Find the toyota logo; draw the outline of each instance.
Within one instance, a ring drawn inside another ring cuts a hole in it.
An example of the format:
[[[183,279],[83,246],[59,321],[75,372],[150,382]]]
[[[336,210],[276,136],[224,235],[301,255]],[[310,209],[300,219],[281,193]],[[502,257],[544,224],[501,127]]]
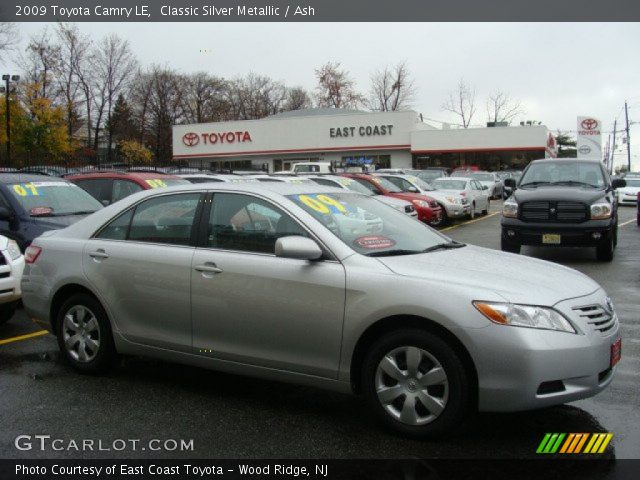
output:
[[[597,128],[598,126],[598,121],[594,119],[590,118],[589,118],[582,120],[581,125],[585,130],[593,130]]]
[[[198,144],[200,140],[199,135],[193,132],[190,132],[183,135],[182,140],[183,144],[188,147],[192,147],[198,145]]]

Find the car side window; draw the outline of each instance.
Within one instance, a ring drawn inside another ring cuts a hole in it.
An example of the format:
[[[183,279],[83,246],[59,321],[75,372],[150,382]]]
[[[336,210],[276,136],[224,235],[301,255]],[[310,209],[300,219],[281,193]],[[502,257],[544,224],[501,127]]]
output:
[[[311,180],[318,184],[333,187],[340,187],[334,181],[330,180],[317,178],[314,178]]]
[[[376,195],[381,195],[382,191],[380,190],[374,185],[371,182],[357,178],[353,179],[363,185]]]
[[[192,235],[195,214],[201,197],[201,193],[184,193],[186,194],[165,195],[147,200],[137,206],[133,215],[127,240],[178,245],[189,245]]]
[[[95,237],[100,239],[121,240],[126,240],[134,209],[130,209],[113,220],[106,226],[101,229]]]
[[[113,187],[112,202],[115,202],[133,194],[143,190],[141,186],[134,182],[127,180],[115,179],[113,182]]]
[[[248,195],[219,193],[214,195],[210,216],[207,234],[207,246],[213,248],[273,254],[275,250],[275,243],[278,238],[293,235],[308,236],[307,232],[294,220],[287,214],[277,207],[261,199]]]
[[[78,180],[74,182],[80,187],[104,205],[111,203],[111,199],[112,179],[102,178],[100,179],[90,179]]]

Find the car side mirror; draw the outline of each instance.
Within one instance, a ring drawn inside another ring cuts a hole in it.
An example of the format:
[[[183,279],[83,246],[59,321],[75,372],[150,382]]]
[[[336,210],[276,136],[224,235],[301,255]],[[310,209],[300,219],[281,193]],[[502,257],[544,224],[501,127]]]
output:
[[[622,179],[613,179],[612,182],[612,187],[613,189],[622,188],[626,186],[626,180]]]
[[[482,186],[482,190],[488,190],[488,186],[484,185]]]
[[[9,221],[11,221],[14,217],[13,212],[11,212],[8,208],[4,207],[0,207],[0,220]]]
[[[504,185],[507,187],[515,189],[516,187],[516,180],[512,178],[508,178],[504,180]]]
[[[414,193],[419,193],[419,192],[418,188],[414,187],[410,187],[406,190],[409,192]]]
[[[306,237],[300,236],[286,236],[277,239],[275,245],[275,255],[279,257],[306,260],[317,260],[322,257],[323,252],[315,241]]]
[[[111,200],[104,199],[102,200],[101,201],[102,205],[106,207],[107,206],[109,206],[111,202],[109,201]]]

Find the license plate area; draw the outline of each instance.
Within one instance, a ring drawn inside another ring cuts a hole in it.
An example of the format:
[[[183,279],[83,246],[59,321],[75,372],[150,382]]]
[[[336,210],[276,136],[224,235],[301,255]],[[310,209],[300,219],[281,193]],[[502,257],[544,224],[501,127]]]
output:
[[[561,235],[557,234],[543,234],[542,237],[542,243],[545,244],[560,244],[561,242]]]
[[[610,366],[613,367],[620,361],[621,357],[621,340],[620,338],[614,342],[611,346],[610,362]]]

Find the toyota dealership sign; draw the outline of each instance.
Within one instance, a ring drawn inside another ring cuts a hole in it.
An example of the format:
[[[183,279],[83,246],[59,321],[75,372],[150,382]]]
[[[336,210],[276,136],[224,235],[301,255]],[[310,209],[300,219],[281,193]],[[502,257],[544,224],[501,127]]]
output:
[[[580,116],[577,120],[577,158],[602,160],[601,126],[601,121],[592,117]]]

